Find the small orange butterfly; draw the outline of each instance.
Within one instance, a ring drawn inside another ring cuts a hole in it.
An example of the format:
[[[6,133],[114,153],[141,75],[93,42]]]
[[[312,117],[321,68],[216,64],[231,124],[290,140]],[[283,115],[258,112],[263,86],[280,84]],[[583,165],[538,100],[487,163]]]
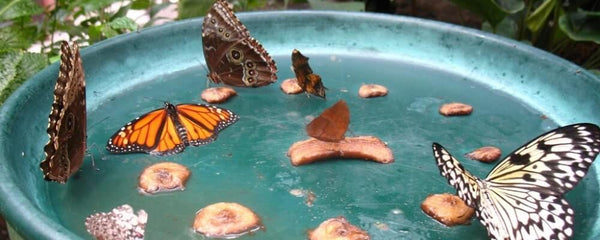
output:
[[[323,85],[320,75],[314,74],[308,63],[309,58],[303,55],[295,48],[292,53],[292,68],[295,74],[297,80],[297,84],[306,92],[322,98],[326,98],[325,90],[328,89]]]
[[[338,142],[345,138],[344,136],[348,128],[350,120],[350,114],[348,106],[344,100],[339,100],[336,104],[329,108],[323,111],[323,113],[311,121],[306,127],[306,131],[308,135],[315,138],[323,141],[334,142]]]
[[[190,145],[197,146],[207,144],[213,142],[217,137],[219,131],[236,122],[239,118],[236,114],[226,109],[204,104],[182,104],[174,105],[168,102],[164,102],[164,108],[155,110],[145,114],[128,123],[116,132],[108,141],[106,148],[110,153],[122,153],[145,152],[154,155],[169,155],[178,153],[183,151],[185,147]]]

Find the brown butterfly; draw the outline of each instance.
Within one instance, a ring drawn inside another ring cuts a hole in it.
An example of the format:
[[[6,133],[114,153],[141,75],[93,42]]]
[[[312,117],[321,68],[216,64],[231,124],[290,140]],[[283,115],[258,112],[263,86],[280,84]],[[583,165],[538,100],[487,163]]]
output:
[[[40,164],[45,180],[65,183],[69,177],[79,169],[83,162],[86,149],[86,108],[85,85],[85,78],[79,51],[78,45],[74,42],[71,48],[67,42],[63,41],[61,45],[61,61],[57,80],[54,91],[54,100],[50,112],[47,132],[49,136],[49,140],[44,149],[46,157]]]
[[[326,99],[325,92],[326,88],[324,86],[319,75],[314,74],[308,63],[309,58],[303,55],[295,48],[292,53],[292,60],[293,70],[296,76],[297,82],[300,87],[306,92]]]
[[[269,55],[260,43],[250,36],[250,33],[234,14],[233,11],[225,0],[217,0],[205,16],[202,31],[203,52],[209,70],[208,77],[214,83],[223,83],[228,85],[242,87],[261,87],[275,82],[277,79],[276,73],[277,69],[275,62]]]
[[[316,118],[311,121],[306,127],[306,131],[308,135],[315,138],[323,141],[336,142],[344,139],[344,135],[348,128],[350,117],[349,108],[344,100],[339,100],[336,104],[329,108],[323,111],[323,113]]]

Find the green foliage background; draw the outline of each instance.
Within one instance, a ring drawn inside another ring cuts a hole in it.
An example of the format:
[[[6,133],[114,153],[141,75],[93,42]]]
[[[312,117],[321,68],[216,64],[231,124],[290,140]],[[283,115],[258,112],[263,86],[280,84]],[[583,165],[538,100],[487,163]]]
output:
[[[160,11],[170,6],[176,5],[179,19],[204,16],[215,0],[181,0],[176,3],[165,2],[158,4],[153,0],[134,0],[130,1],[114,0],[56,0],[55,7],[44,9],[33,0],[0,0],[0,104],[23,82],[48,64],[58,59],[59,41],[54,39],[55,33],[59,32],[68,34],[69,38],[83,47],[123,33],[154,25],[157,20],[166,19],[158,16]],[[593,0],[449,0],[457,5],[481,16],[485,21],[482,26],[483,30],[506,36],[521,41],[561,56],[567,56],[582,43],[593,43],[591,53],[580,65],[596,73],[600,73],[600,34],[600,1]],[[346,1],[320,0],[230,0],[236,11],[271,10],[300,6],[304,8],[353,11],[365,11],[365,2],[378,0]],[[151,19],[141,26],[126,15],[131,10],[144,10]],[[41,52],[27,52],[35,44],[40,44]]]

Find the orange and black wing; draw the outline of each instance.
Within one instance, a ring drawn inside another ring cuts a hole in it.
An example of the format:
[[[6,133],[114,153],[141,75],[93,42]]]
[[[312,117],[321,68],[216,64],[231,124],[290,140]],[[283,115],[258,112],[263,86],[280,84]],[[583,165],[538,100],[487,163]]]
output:
[[[239,117],[229,110],[210,105],[198,104],[181,104],[176,106],[178,118],[178,120],[183,128],[185,128],[187,135],[187,139],[191,145],[197,146],[209,143],[215,140],[219,131],[236,122]]]
[[[135,119],[128,123],[113,135],[108,141],[106,148],[110,153],[123,153],[144,152],[156,155],[168,155],[180,152],[185,148],[185,144],[180,137],[178,133],[179,127],[172,119],[166,109],[157,109]]]

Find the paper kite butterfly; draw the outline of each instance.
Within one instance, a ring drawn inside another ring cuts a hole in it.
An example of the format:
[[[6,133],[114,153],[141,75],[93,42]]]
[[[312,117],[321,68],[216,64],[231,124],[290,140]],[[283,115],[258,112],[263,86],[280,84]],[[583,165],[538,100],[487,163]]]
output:
[[[106,148],[110,153],[122,153],[145,152],[154,155],[169,155],[178,153],[183,151],[185,147],[190,145],[197,146],[207,144],[213,142],[217,137],[218,132],[237,121],[239,117],[229,110],[210,105],[200,104],[184,104],[174,105],[166,101],[163,109],[157,109],[139,117],[128,123],[116,132],[108,141]]]
[[[559,128],[544,134],[526,144],[509,155],[494,168],[485,179],[480,179],[472,175],[451,155],[439,144],[433,143],[433,152],[442,176],[446,177],[449,183],[457,189],[458,196],[475,209],[478,217],[487,230],[489,237],[493,239],[567,239],[573,235],[574,211],[563,197],[565,193],[574,188],[585,175],[598,154],[600,150],[600,128],[594,124],[582,123]]]

